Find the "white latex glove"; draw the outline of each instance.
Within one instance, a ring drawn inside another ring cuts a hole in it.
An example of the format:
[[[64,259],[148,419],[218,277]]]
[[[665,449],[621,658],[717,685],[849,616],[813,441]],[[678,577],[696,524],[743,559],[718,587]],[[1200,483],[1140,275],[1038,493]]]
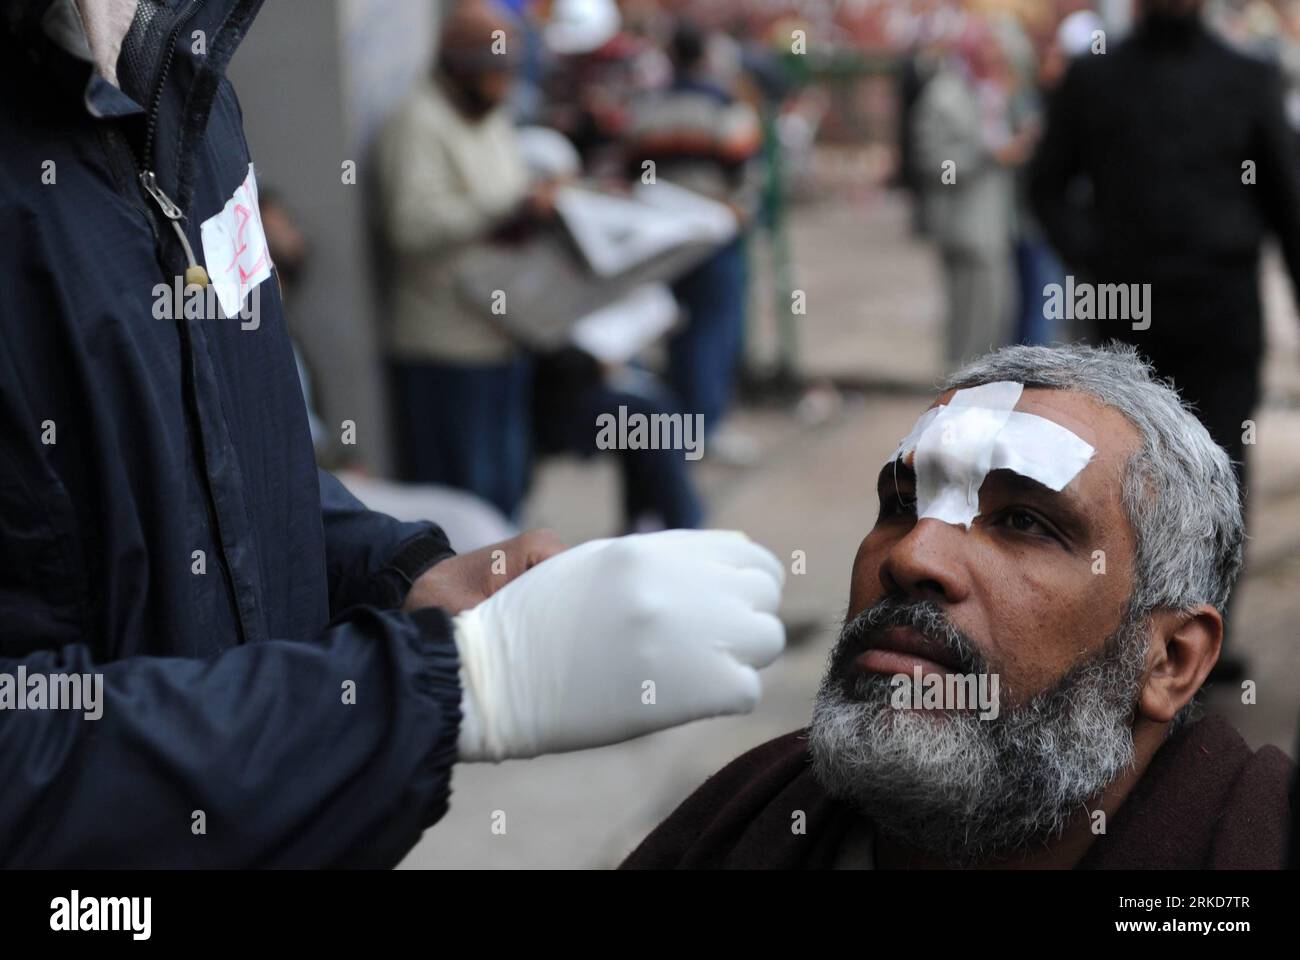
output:
[[[737,532],[676,530],[589,542],[559,554],[528,570],[482,603],[453,618],[463,692],[459,755],[464,761],[496,761],[607,745],[701,718],[752,711],[760,695],[759,669],[774,660],[784,648],[784,627],[776,616],[785,571],[774,555]]]

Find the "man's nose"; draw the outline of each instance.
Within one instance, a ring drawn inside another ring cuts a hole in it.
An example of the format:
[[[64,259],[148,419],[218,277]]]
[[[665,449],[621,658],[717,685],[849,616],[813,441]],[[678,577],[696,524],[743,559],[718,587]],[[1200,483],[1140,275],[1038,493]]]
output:
[[[968,595],[969,585],[965,538],[971,535],[964,528],[932,518],[919,519],[908,533],[890,547],[880,568],[880,578],[887,593],[915,599],[927,599],[949,604],[958,603]]]

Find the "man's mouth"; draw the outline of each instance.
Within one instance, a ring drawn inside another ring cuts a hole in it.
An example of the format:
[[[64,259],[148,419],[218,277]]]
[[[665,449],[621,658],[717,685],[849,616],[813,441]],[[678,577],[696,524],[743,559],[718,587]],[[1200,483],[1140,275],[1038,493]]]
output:
[[[963,672],[961,661],[942,643],[928,638],[911,626],[892,626],[873,630],[868,636],[864,651],[856,656],[852,662],[852,668],[858,671],[891,675],[904,674],[911,677],[919,666],[923,677],[933,674],[944,675]]]

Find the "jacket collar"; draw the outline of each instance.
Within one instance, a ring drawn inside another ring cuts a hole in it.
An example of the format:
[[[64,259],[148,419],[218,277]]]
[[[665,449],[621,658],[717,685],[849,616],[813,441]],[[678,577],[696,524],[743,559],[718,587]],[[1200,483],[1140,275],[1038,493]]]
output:
[[[87,112],[98,119],[144,113],[148,105],[145,91],[167,49],[159,40],[168,34],[168,26],[186,11],[194,12],[193,24],[208,34],[208,52],[202,69],[220,75],[260,7],[263,0],[138,0],[134,20],[124,44],[118,69],[125,67],[127,45],[137,52],[134,61],[135,85],[124,74],[115,86],[96,69],[76,0],[6,0],[0,16],[0,38],[24,53],[29,64],[54,82],[79,89]]]
[[[97,118],[122,116],[143,112],[143,107],[119,89],[115,75],[108,78],[96,63],[84,21],[76,0],[50,0],[40,21],[42,31],[53,44],[76,60],[77,64],[68,68],[84,72],[88,64],[91,73],[85,79],[83,100],[88,113]],[[118,43],[125,37],[125,29]]]

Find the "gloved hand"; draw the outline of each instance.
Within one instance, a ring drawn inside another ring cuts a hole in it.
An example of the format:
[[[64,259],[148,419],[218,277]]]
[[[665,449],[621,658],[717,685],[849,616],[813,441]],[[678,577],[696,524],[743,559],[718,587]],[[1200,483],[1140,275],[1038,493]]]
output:
[[[774,660],[784,647],[784,628],[776,616],[785,571],[774,555],[737,532],[677,530],[589,542],[559,554],[525,572],[482,603],[453,617],[455,637],[460,654],[463,695],[459,753],[464,761],[500,761],[611,744],[700,718],[751,711],[758,701],[761,686],[757,670]]]

